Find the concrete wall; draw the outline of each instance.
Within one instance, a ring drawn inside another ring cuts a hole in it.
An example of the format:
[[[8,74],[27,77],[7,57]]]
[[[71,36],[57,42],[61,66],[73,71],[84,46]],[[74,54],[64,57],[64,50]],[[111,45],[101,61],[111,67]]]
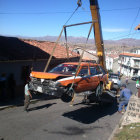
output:
[[[36,69],[34,70],[38,70],[40,71],[44,69],[42,68],[46,66],[45,65],[46,61],[44,59],[43,61],[39,61],[35,62],[31,61],[19,61],[11,62],[13,61],[9,62],[0,62],[0,75],[3,73],[7,74],[6,75],[7,78],[11,73],[14,74],[14,77],[16,81],[17,86],[18,85],[22,85],[23,83],[23,81],[21,77],[23,76],[21,76],[22,74],[22,70],[24,66],[29,66],[30,69],[32,66]]]
[[[119,70],[120,72],[118,61],[118,59],[114,59],[113,62],[113,71],[114,73],[118,73]]]
[[[113,58],[109,57],[106,57],[106,69],[108,70],[112,70],[113,68]]]

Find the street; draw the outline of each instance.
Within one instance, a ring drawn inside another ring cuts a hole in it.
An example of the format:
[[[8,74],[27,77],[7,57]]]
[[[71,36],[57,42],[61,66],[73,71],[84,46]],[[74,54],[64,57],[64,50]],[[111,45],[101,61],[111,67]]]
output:
[[[14,107],[0,111],[0,139],[2,138],[5,140],[61,140],[85,140],[83,139],[92,140],[107,140],[118,123],[122,115],[117,112],[118,107],[116,101],[113,105],[107,106],[101,106],[98,104],[89,104],[91,105],[82,104],[81,102],[83,98],[82,96],[76,96],[73,106],[70,106],[70,103],[64,103],[59,99],[45,100],[39,101],[35,103],[30,105],[30,110],[28,113],[23,111],[23,106]],[[135,86],[135,81],[130,80],[128,86],[135,94],[136,90]]]

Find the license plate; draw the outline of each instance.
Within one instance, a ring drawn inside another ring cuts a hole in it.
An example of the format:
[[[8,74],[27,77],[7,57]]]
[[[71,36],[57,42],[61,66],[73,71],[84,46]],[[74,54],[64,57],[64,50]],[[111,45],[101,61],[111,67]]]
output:
[[[42,93],[42,87],[37,87],[37,91]]]

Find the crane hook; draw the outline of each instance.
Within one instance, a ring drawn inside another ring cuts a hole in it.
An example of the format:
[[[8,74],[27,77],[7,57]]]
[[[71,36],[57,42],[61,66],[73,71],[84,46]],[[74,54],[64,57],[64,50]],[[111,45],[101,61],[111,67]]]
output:
[[[82,2],[83,1],[79,0],[77,2],[78,7],[81,7],[82,3]]]

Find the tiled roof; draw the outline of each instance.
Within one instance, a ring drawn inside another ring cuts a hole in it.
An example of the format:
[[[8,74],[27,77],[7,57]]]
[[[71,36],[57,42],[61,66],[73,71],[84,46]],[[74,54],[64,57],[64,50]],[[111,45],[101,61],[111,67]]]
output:
[[[119,54],[122,55],[132,57],[140,57],[140,54],[128,53],[123,53]]]
[[[13,37],[8,37],[0,36],[0,61],[4,61],[19,60],[24,60],[47,59],[49,58],[55,44],[54,42],[46,42],[31,40],[26,40],[20,39]],[[58,44],[55,50],[53,57],[52,57],[53,59],[58,58],[63,58],[61,59],[67,58],[66,48],[65,47]],[[73,52],[69,51],[70,58],[73,58],[78,56],[78,54]]]
[[[34,46],[24,42],[21,40],[17,38],[13,37],[8,37],[0,36],[0,61],[4,61],[17,60],[23,60],[40,59],[48,59],[48,58],[50,55],[42,50]]]
[[[55,45],[55,42],[42,41],[28,40],[23,40],[24,42],[37,47],[49,54],[51,55],[53,49]],[[59,45],[61,44],[57,44],[57,45],[54,52],[53,56],[56,58],[67,58],[67,54],[66,47],[64,46]],[[69,57],[75,57],[80,56],[78,54],[69,50]]]

